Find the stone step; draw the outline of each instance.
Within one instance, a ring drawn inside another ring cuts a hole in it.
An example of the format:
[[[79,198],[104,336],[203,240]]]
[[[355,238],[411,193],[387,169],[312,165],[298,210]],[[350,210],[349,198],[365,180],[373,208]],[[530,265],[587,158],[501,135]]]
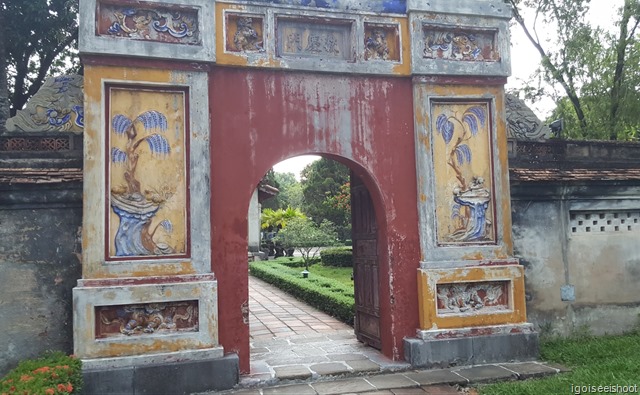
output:
[[[369,373],[365,376],[339,372],[340,376],[330,375],[315,376],[311,374],[302,376],[294,374],[295,367],[291,366],[291,379],[272,380],[268,384],[263,381],[262,386],[255,388],[239,388],[219,393],[225,394],[268,395],[274,394],[321,395],[356,393],[368,393],[391,394],[399,393],[406,394],[433,394],[446,395],[459,393],[458,388],[476,384],[510,380],[520,380],[556,374],[568,371],[565,367],[550,363],[540,362],[515,362],[472,366],[464,366],[433,370],[406,370],[399,372],[382,372],[378,374]]]

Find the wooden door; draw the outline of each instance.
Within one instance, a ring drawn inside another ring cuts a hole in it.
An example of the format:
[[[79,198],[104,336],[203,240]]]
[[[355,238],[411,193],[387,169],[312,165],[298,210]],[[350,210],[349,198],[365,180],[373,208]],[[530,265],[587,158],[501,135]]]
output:
[[[380,334],[378,254],[377,247],[377,224],[373,204],[369,193],[363,182],[352,173],[351,178],[351,190],[352,228],[354,277],[355,293],[355,331],[357,339],[377,349],[381,348]]]

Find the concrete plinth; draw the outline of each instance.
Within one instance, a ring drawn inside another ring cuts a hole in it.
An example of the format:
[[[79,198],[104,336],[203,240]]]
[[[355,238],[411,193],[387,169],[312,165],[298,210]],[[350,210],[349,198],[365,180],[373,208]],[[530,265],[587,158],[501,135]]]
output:
[[[141,364],[122,366],[122,361],[87,361],[89,368],[85,367],[83,371],[84,386],[83,393],[107,395],[114,394],[187,394],[208,391],[219,391],[229,389],[236,385],[239,379],[239,357],[235,354],[230,354],[223,357],[174,362]]]
[[[453,366],[522,361],[529,361],[537,359],[539,354],[539,340],[538,335],[528,324],[521,326],[509,326],[513,331],[503,331],[504,327],[482,328],[464,328],[457,331],[448,330],[446,332],[450,336],[441,336],[445,331],[433,331],[439,333],[427,334],[432,331],[421,331],[418,338],[405,338],[404,343],[405,358],[413,367],[436,368],[445,368]],[[489,329],[495,329],[494,333],[487,335]]]

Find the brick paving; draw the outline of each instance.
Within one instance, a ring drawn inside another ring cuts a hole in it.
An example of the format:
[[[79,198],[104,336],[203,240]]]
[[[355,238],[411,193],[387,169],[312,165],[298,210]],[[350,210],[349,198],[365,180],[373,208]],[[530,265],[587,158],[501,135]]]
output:
[[[242,377],[236,389],[223,392],[223,394],[267,395],[274,394],[324,395],[356,393],[365,394],[410,395],[414,394],[443,395],[475,395],[475,390],[465,387],[470,384],[513,379],[522,379],[558,373],[565,370],[560,367],[537,362],[494,364],[478,366],[467,366],[436,370],[415,370],[406,362],[390,360],[376,350],[357,341],[351,327],[301,302],[272,286],[256,278],[249,277],[249,292],[251,351],[251,373]]]

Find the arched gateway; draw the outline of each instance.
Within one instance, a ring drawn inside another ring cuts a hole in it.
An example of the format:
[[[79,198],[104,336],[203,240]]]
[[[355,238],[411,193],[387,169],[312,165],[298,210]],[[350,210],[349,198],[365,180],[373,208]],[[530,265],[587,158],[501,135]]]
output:
[[[355,251],[377,257],[377,270],[362,287],[374,287],[379,293],[379,313],[363,318],[359,331],[375,328],[382,353],[393,359],[406,359],[417,367],[533,358],[537,352],[537,336],[526,322],[523,270],[512,254],[503,86],[510,71],[508,23],[512,11],[500,0],[367,1],[169,0],[161,2],[82,0],[81,9],[80,49],[85,68],[85,132],[83,277],[74,291],[74,337],[76,354],[83,359],[90,388],[119,390],[181,387],[185,391],[228,388],[236,382],[238,373],[249,370],[247,209],[254,188],[268,169],[284,158],[307,153],[322,154],[349,164],[354,174],[366,186],[376,220],[376,243],[364,236],[355,240]]]

